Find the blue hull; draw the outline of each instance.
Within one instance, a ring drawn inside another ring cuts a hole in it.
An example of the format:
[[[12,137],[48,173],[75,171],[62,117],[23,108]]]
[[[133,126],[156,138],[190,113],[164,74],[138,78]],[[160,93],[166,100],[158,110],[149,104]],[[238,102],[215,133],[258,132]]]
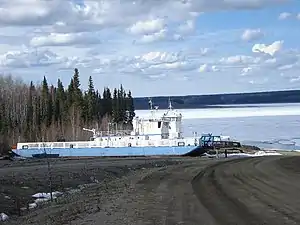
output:
[[[187,153],[195,148],[195,146],[184,146],[172,147],[163,146],[159,147],[131,147],[109,148],[77,148],[58,149],[60,148],[54,149],[21,149],[13,150],[15,153],[23,157],[32,157],[33,154],[40,154],[45,152],[45,150],[47,154],[59,154],[60,157],[72,157],[95,156],[141,156],[164,155],[182,155]]]

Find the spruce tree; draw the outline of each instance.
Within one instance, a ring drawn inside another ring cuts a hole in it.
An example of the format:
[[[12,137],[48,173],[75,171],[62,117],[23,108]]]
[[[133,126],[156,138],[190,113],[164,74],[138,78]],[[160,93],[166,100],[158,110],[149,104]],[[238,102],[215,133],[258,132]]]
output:
[[[43,124],[47,127],[50,126],[52,119],[52,110],[53,110],[52,106],[52,102],[51,97],[49,91],[48,83],[46,78],[45,75],[42,84],[42,88],[41,105],[41,112],[42,120]]]
[[[119,110],[118,115],[119,113],[119,122],[124,122],[126,119],[126,93],[123,87],[123,85],[121,85],[119,90],[118,91],[118,98]]]
[[[102,103],[103,107],[103,116],[105,115],[112,116],[113,112],[113,104],[112,95],[110,89],[107,87],[105,87],[103,93],[103,99]]]
[[[127,111],[128,109],[129,118],[128,118],[130,123],[132,123],[132,121],[135,116],[135,110],[134,103],[131,91],[129,89],[129,92],[128,92],[126,100],[127,100],[126,103],[127,103],[126,106]]]
[[[63,123],[63,121],[66,115],[66,98],[65,94],[64,87],[60,79],[58,79],[57,84],[57,86],[55,94],[55,110],[54,115],[55,121],[59,123],[60,127]]]
[[[90,75],[88,84],[87,101],[87,114],[88,122],[91,122],[95,120],[96,118],[96,103],[97,103],[96,99],[96,95],[92,78]]]
[[[80,107],[80,105],[82,102],[82,92],[80,88],[79,73],[78,69],[76,68],[75,67],[73,78],[73,91],[72,95],[74,102],[77,107]]]
[[[89,77],[88,84],[88,89],[85,91],[81,90],[78,69],[74,69],[74,73],[66,90],[59,78],[56,86],[49,85],[45,76],[39,85],[34,85],[31,81],[30,86],[18,81],[14,81],[12,77],[4,78],[0,76],[0,140],[8,140],[12,145],[19,141],[56,141],[58,137],[62,138],[67,141],[82,140],[86,140],[86,132],[82,131],[82,127],[95,127],[95,123],[99,125],[107,126],[107,122],[111,120],[121,125],[125,122],[131,121],[134,115],[134,108],[133,101],[130,90],[127,95],[123,86],[114,89],[104,88],[102,95],[95,89],[92,78],[93,77]],[[113,97],[111,91],[113,89]]]
[[[112,105],[112,111],[113,121],[116,123],[118,123],[120,119],[119,112],[120,111],[119,104],[118,91],[115,87],[113,94]]]

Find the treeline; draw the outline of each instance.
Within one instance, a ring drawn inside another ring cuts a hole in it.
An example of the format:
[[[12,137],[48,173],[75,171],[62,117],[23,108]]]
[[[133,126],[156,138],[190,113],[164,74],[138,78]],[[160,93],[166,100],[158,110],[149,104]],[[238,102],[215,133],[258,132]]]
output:
[[[20,142],[41,141],[86,140],[93,134],[82,129],[85,128],[94,128],[105,131],[109,130],[112,131],[118,127],[118,129],[131,129],[131,123],[134,116],[134,105],[132,95],[130,91],[126,92],[121,84],[119,89],[110,90],[107,86],[101,94],[95,89],[91,75],[89,78],[88,90],[82,91],[80,87],[79,72],[76,68],[69,84],[66,89],[59,78],[56,86],[48,84],[45,76],[41,84],[35,86],[32,81],[29,85],[14,79],[10,76],[6,77],[0,77],[0,142],[6,142],[13,144]]]
[[[172,103],[174,107],[178,109],[181,108],[189,109],[190,108],[204,108],[209,107],[215,105],[226,105],[233,104],[231,105],[240,104],[261,104],[284,103],[300,103],[300,90],[287,90],[285,91],[268,91],[264,92],[244,93],[223,94],[201,95],[171,96]],[[168,102],[169,96],[157,96],[152,98],[153,103],[163,109],[168,107]],[[149,109],[148,98],[146,97],[140,97],[138,98],[134,98],[134,104],[136,109]]]

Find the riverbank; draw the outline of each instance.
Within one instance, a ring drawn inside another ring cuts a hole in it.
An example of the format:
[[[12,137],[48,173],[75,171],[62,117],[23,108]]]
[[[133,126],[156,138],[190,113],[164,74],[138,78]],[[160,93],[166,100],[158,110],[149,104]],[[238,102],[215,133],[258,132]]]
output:
[[[37,192],[45,192],[49,187],[47,181],[47,166],[43,160],[37,160],[29,163],[21,162],[9,162],[4,165],[1,161],[0,176],[3,184],[0,201],[1,210],[6,210],[10,217],[7,224],[37,225],[44,224],[58,225],[63,224],[83,225],[154,224],[166,224],[191,224],[228,225],[235,221],[240,225],[264,224],[299,224],[300,218],[296,212],[300,209],[297,201],[298,191],[300,187],[298,165],[300,161],[300,157],[278,156],[269,156],[267,157],[249,157],[241,159],[180,158],[108,159],[104,159],[52,160],[53,186],[56,191],[65,192],[68,186],[75,188],[85,183],[92,184],[71,195],[61,197],[46,205],[28,211],[21,211],[22,216],[17,216],[17,212],[14,208],[14,200],[22,194],[24,200],[32,201],[31,195]],[[3,195],[11,197],[10,202]]]
[[[131,158],[122,159],[114,158],[80,158],[66,159],[62,158],[54,159],[49,159],[50,165],[50,175],[46,159],[42,160],[31,159],[18,161],[0,160],[0,180],[1,184],[0,191],[0,212],[5,213],[11,217],[28,214],[27,209],[34,201],[33,195],[37,193],[44,193],[50,192],[50,188],[54,191],[58,191],[64,193],[68,190],[79,189],[86,184],[107,183],[125,176],[134,174],[138,171],[143,171],[150,168],[156,168],[179,163],[176,158],[166,158],[161,159],[151,158],[141,158],[137,159]],[[50,185],[51,178],[51,187]]]

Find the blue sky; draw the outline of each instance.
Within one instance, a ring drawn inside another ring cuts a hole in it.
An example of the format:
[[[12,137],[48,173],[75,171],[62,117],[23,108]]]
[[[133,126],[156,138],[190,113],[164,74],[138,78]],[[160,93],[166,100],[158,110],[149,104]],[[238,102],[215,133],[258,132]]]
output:
[[[1,10],[0,21],[0,73],[20,77],[27,82],[31,80],[39,84],[45,74],[49,82],[55,84],[59,77],[67,87],[75,67],[80,70],[82,88],[86,88],[88,76],[92,75],[97,89],[102,90],[104,86],[117,87],[122,83],[127,89],[131,89],[135,96],[174,95],[243,92],[291,89],[300,89],[300,45],[300,1],[290,0],[246,0],[240,1],[230,0],[188,0],[184,1],[178,0],[137,1],[97,0],[54,0],[50,1],[40,0],[1,0],[0,5]]]

